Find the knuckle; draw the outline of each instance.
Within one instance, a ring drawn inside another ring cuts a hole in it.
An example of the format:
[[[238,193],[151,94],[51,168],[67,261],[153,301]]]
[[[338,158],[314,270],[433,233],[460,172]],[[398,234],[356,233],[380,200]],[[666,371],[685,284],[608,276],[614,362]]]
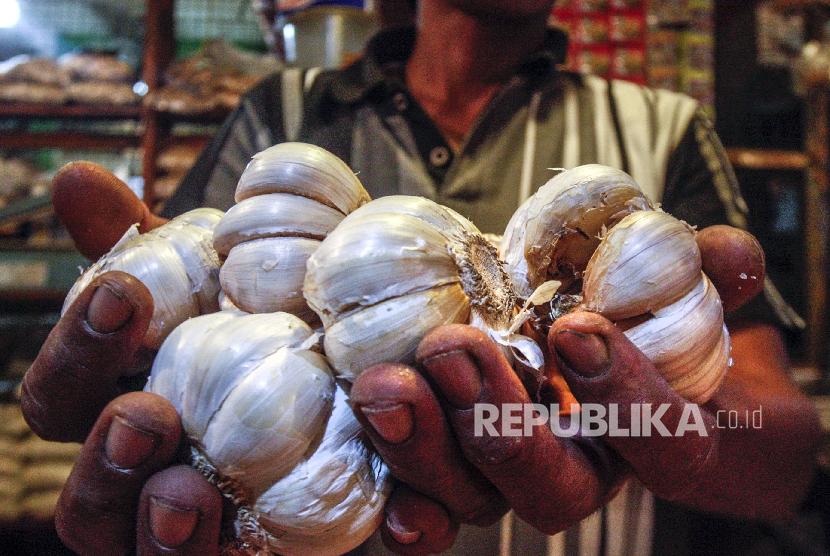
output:
[[[484,435],[478,436],[470,434],[462,449],[468,460],[475,465],[481,467],[490,467],[521,466],[524,455],[524,443],[522,438],[518,436],[496,436]]]

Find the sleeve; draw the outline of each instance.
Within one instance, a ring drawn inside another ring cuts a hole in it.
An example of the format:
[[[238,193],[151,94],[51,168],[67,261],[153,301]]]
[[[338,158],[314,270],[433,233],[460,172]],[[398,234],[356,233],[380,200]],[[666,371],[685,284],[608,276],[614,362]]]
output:
[[[205,206],[226,210],[234,204],[234,191],[239,178],[252,156],[258,152],[280,141],[283,134],[281,118],[280,75],[275,75],[267,78],[244,96],[240,105],[224,123],[183,180],[173,197],[166,203],[162,216],[171,217],[186,211]]]
[[[748,221],[748,209],[740,191],[737,178],[711,122],[706,114],[700,108],[691,121],[681,140],[669,158],[663,200],[663,205],[666,211],[700,228],[716,224],[726,224],[746,229]],[[799,315],[788,305],[769,278],[765,282],[764,293],[728,317],[729,322],[747,321],[764,322],[792,328],[804,328],[805,324]]]

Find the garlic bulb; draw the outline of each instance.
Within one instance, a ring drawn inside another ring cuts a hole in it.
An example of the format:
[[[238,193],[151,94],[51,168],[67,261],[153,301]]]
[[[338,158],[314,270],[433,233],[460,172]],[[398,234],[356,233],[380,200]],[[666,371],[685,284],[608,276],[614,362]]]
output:
[[[365,541],[380,525],[384,503],[391,489],[391,476],[380,458],[371,448],[349,405],[346,393],[338,386],[331,415],[320,443],[306,454],[305,459],[286,476],[272,486],[256,500],[254,507],[260,525],[268,532],[267,543],[270,549],[285,555],[305,554],[319,556],[343,554]]]
[[[590,164],[560,173],[543,186],[518,209],[511,219],[502,238],[500,250],[517,294],[526,300],[537,287],[549,280],[561,281],[564,290],[580,277],[591,255],[598,245],[601,232],[635,210],[647,210],[651,205],[632,178],[624,172],[605,166]]]
[[[203,208],[188,212],[145,234],[139,234],[136,226],[131,227],[111,250],[84,272],[71,289],[63,305],[64,312],[81,292],[98,276],[109,271],[123,271],[139,279],[150,290],[154,303],[154,312],[144,343],[146,347],[156,350],[172,330],[187,318],[218,311],[219,277],[219,259],[212,247],[213,229],[223,214],[220,210]]]
[[[364,442],[343,391],[337,390],[325,358],[316,351],[319,338],[301,319],[286,313],[250,314],[229,310],[188,320],[167,337],[154,363],[146,389],[167,398],[181,415],[183,427],[192,445],[193,464],[237,505],[237,546],[228,552],[267,554],[272,550],[282,554],[346,552],[363,542],[377,526],[389,489],[388,470]]]
[[[387,361],[411,361],[418,343],[430,329],[443,324],[468,322],[471,318],[493,329],[508,328],[515,301],[507,276],[498,260],[495,248],[480,234],[473,224],[452,210],[420,197],[390,196],[370,202],[345,218],[309,259],[304,289],[309,306],[320,316],[325,328],[325,353],[339,375],[351,381],[368,366]]]
[[[501,245],[511,277],[518,291],[528,293],[554,277],[563,282],[559,293],[570,293],[581,287],[581,302],[575,308],[597,312],[614,321],[636,319],[637,324],[625,330],[625,335],[652,361],[659,372],[676,391],[691,401],[701,403],[707,401],[719,387],[730,364],[730,341],[724,324],[722,305],[716,290],[701,269],[701,258],[693,227],[659,210],[649,210],[650,204],[630,177],[616,170],[595,165],[591,165],[564,172],[552,179],[524,204],[511,220]]]
[[[290,312],[311,323],[316,317],[305,303],[302,291],[307,259],[345,216],[370,199],[355,175],[342,160],[322,148],[302,143],[282,143],[267,149],[254,156],[239,180],[235,197],[237,204],[228,211],[215,229],[214,246],[224,260],[220,274],[222,289],[232,302],[242,310],[253,313]]]

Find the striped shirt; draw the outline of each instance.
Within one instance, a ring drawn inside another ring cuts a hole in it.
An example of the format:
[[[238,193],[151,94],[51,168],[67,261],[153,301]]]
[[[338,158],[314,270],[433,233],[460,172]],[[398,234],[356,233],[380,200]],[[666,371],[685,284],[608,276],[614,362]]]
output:
[[[289,70],[267,79],[249,93],[192,170],[165,210],[170,216],[198,206],[232,207],[235,185],[251,155],[281,141],[298,140],[323,146],[351,164],[372,197],[400,194],[425,196],[448,206],[471,219],[484,232],[501,233],[517,206],[553,175],[553,168],[568,168],[587,163],[601,163],[629,171],[653,201],[660,202],[667,211],[699,227],[722,223],[745,227],[747,208],[730,165],[708,119],[694,100],[672,92],[651,90],[637,85],[558,71],[556,66],[564,60],[566,38],[552,30],[543,48],[527,60],[487,107],[458,151],[454,152],[407,90],[401,74],[415,38],[413,29],[382,32],[369,43],[365,57],[345,70],[333,72]],[[655,502],[647,491],[633,481],[607,506],[568,531],[549,538],[510,514],[498,525],[487,529],[463,527],[451,554],[645,555],[651,553]],[[744,309],[743,318],[801,325],[800,320],[768,282],[765,296]],[[380,543],[374,539],[366,553],[383,553]]]

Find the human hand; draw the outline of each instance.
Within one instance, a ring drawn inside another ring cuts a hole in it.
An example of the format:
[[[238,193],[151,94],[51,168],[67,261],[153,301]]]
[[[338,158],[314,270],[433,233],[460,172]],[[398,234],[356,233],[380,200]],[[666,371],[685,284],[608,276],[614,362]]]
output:
[[[124,379],[149,362],[141,347],[153,310],[153,300],[147,288],[132,276],[121,272],[109,272],[98,277],[78,296],[51,333],[23,381],[21,407],[28,423],[39,436],[50,440],[86,442],[66,484],[56,510],[56,528],[66,546],[79,553],[214,554],[219,551],[219,535],[223,504],[220,493],[192,468],[179,464],[183,438],[180,419],[170,402],[151,393],[129,392],[129,381]],[[165,222],[151,214],[126,186],[104,169],[87,163],[74,163],[63,169],[53,181],[53,205],[82,253],[94,259],[105,253],[132,224],[140,222],[140,231],[146,232]],[[449,546],[455,528],[439,505],[400,486],[387,501],[387,524],[397,528],[391,535],[417,528],[424,531],[416,543],[435,552]]]
[[[542,531],[550,534],[566,529],[606,503],[632,471],[659,496],[680,498],[711,470],[718,441],[710,412],[702,414],[709,436],[688,435],[684,438],[615,438],[605,442],[583,437],[564,438],[554,435],[547,423],[535,423],[529,436],[492,436],[475,432],[475,404],[526,404],[534,402],[496,345],[481,332],[471,327],[456,325],[436,329],[423,340],[417,352],[418,369],[402,365],[380,364],[360,374],[351,391],[355,412],[393,473],[412,488],[442,503],[451,517],[458,522],[485,525],[493,522],[508,508]],[[556,355],[550,365],[562,373],[579,401],[619,405],[619,427],[629,427],[631,403],[670,404],[661,421],[672,431],[679,420],[686,402],[667,385],[648,359],[612,323],[593,313],[574,313],[558,320],[548,336],[549,352]],[[720,225],[698,233],[705,271],[719,290],[726,309],[735,309],[756,295],[763,288],[764,262],[761,246],[747,233]],[[404,552],[408,547],[391,539],[390,548]],[[759,277],[749,283],[739,279],[740,273]],[[503,431],[501,417],[493,425]]]

